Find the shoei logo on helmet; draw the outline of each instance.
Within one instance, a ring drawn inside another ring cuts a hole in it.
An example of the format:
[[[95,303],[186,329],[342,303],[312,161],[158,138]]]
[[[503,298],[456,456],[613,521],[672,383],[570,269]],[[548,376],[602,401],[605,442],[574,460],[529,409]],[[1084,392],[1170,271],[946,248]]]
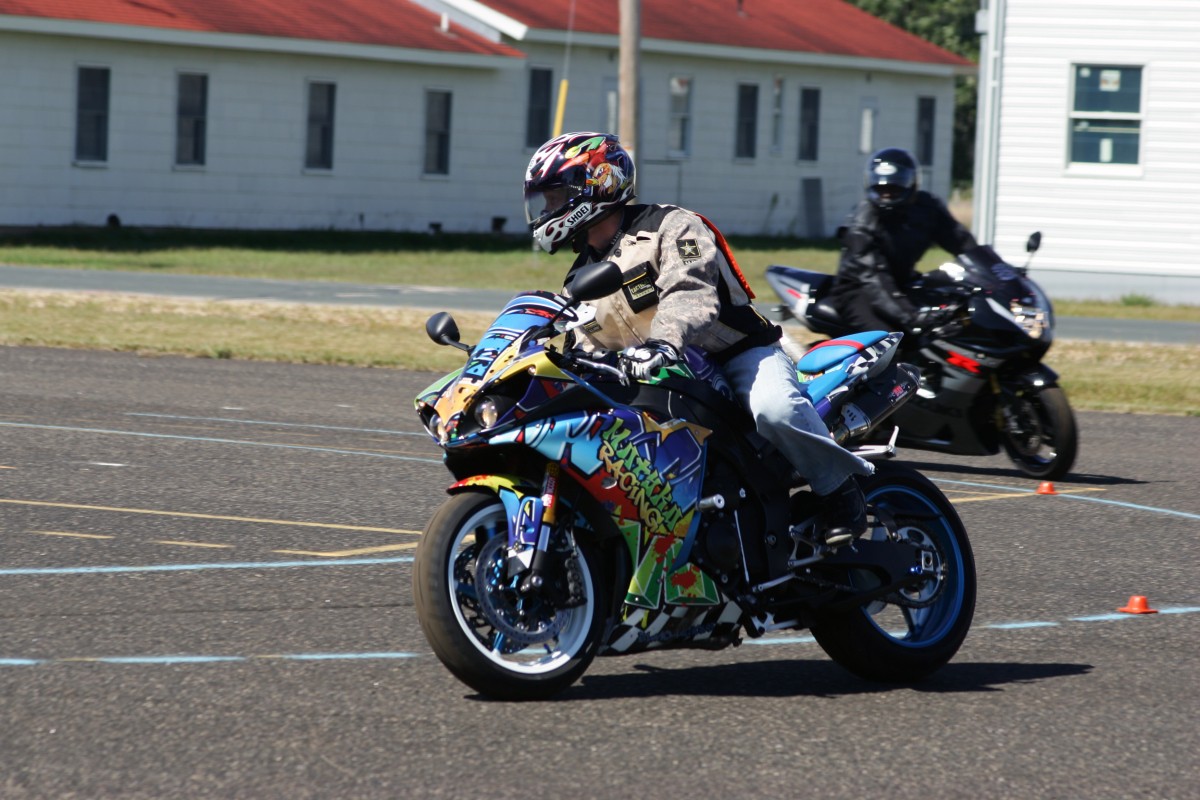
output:
[[[591,211],[591,204],[585,203],[579,207],[564,220],[564,226],[569,227],[585,219]]]
[[[898,171],[895,165],[885,162],[876,166],[874,171],[877,175],[884,176],[889,176],[894,175]]]

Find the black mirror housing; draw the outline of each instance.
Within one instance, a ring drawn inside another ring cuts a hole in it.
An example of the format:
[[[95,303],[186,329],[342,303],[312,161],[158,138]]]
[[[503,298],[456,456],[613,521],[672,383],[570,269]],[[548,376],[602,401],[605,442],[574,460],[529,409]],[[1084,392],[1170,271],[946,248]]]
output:
[[[623,276],[619,266],[610,260],[585,265],[574,272],[565,288],[573,300],[582,302],[599,299],[614,293],[622,287]]]
[[[426,322],[426,332],[432,341],[440,345],[448,345],[469,352],[470,347],[460,342],[460,332],[454,319],[448,312],[442,311],[434,314]]]

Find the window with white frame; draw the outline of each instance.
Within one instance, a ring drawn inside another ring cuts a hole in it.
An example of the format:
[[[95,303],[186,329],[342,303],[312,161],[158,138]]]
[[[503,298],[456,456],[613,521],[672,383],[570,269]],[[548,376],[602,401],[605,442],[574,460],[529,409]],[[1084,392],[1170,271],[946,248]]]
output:
[[[532,67],[529,71],[529,85],[525,145],[529,148],[537,148],[551,138],[551,118],[553,83],[552,78],[552,70],[548,68]]]
[[[334,117],[336,93],[336,83],[313,81],[308,84],[308,102],[305,168],[329,170],[333,168],[334,127]]]
[[[79,67],[77,73],[76,129],[75,160],[85,162],[106,162],[108,158],[108,140],[110,85],[111,74],[109,68],[93,67]]]
[[[668,153],[673,156],[687,156],[691,151],[691,130],[692,80],[689,76],[671,76],[669,83],[670,98],[669,102]]]
[[[176,165],[187,166],[203,166],[206,162],[206,137],[207,95],[208,77],[203,74],[187,74],[181,73],[177,77]]]
[[[424,173],[430,175],[449,175],[452,94],[450,91],[426,90],[426,97]]]
[[[1072,67],[1073,88],[1071,110],[1069,117],[1069,162],[1076,163],[1135,165],[1139,163],[1140,134],[1142,122],[1142,68],[1136,66],[1087,65],[1079,64]]]
[[[860,109],[859,152],[864,155],[875,152],[875,130],[878,111],[878,102],[876,98],[862,98]]]
[[[817,88],[806,87],[801,89],[800,96],[799,138],[798,157],[800,161],[816,161],[818,158],[821,91]]]
[[[780,76],[774,76],[772,84],[772,107],[771,130],[771,152],[777,154],[782,151],[783,131],[783,107],[784,79]]]
[[[757,121],[758,105],[758,84],[739,84],[737,96],[735,144],[735,158],[753,159],[756,155]]]

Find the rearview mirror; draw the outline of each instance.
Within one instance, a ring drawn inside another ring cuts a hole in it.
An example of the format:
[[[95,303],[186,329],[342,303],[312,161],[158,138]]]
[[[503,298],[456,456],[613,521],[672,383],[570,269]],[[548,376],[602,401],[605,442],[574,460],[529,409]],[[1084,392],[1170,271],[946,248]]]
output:
[[[623,276],[619,266],[611,261],[602,261],[583,266],[570,275],[565,289],[571,298],[581,302],[599,299],[615,293],[622,287]]]
[[[427,320],[426,327],[427,334],[436,344],[452,346],[469,353],[471,348],[460,341],[460,332],[454,319],[448,312],[442,311],[434,314]]]
[[[1028,239],[1026,245],[1026,251],[1031,254],[1035,252],[1039,249],[1042,235],[1040,231],[1035,231]]]

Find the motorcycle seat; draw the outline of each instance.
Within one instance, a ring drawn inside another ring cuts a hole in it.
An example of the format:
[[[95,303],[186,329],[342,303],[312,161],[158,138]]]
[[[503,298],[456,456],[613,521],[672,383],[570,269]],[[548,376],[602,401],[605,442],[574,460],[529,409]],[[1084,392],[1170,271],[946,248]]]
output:
[[[828,298],[823,297],[813,301],[809,306],[806,312],[807,317],[820,324],[835,327],[846,327],[838,310],[829,302]]]
[[[797,365],[798,371],[809,374],[819,374],[838,364],[846,358],[875,344],[889,335],[886,331],[869,331],[828,340],[817,344],[802,356]]]

